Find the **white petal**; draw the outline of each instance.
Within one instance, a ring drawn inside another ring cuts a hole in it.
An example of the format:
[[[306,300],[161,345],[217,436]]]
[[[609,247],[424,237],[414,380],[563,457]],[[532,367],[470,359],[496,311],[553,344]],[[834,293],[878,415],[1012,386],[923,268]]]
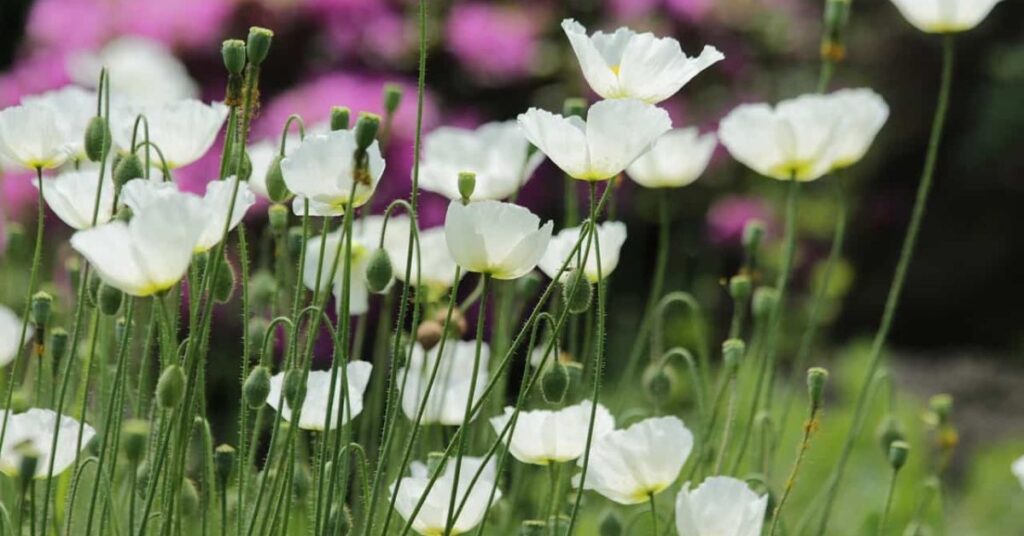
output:
[[[657,38],[648,32],[634,37],[624,51],[619,77],[623,97],[636,98],[651,103],[658,103],[672,96],[694,77],[709,66],[724,59],[724,55],[713,47],[705,46],[698,58],[689,58],[684,54],[678,41],[671,38]]]
[[[677,529],[680,534],[709,535],[727,534],[733,536],[760,536],[767,506],[767,495],[759,496],[743,481],[731,477],[715,476],[707,479],[694,490],[689,490],[689,482],[680,490],[676,500],[676,519]]]
[[[901,13],[909,22],[922,31],[929,33],[954,33],[970,30],[984,20],[1000,0],[892,0]]]
[[[618,174],[649,148],[656,139],[671,128],[671,121],[667,113],[662,109],[635,99],[601,101],[592,106],[588,113],[586,128],[586,138],[590,160],[590,167],[586,177],[576,177],[594,180],[607,179]]]
[[[889,107],[881,96],[869,89],[845,89],[834,92],[828,96],[838,108],[841,116],[837,130],[833,138],[834,142],[831,149],[833,169],[847,167],[859,161],[867,152],[875,137],[886,121],[889,115]]]
[[[48,206],[60,219],[73,228],[79,230],[92,227],[94,209],[98,209],[96,213],[96,224],[107,223],[112,217],[114,197],[114,187],[110,171],[105,171],[98,205],[96,201],[96,192],[100,182],[99,169],[77,171],[67,171],[52,179],[44,177],[43,196]],[[38,179],[32,182],[38,186]]]
[[[77,232],[71,237],[70,244],[78,252],[83,255],[104,282],[128,294],[135,296],[144,296],[157,291],[151,288],[150,279],[137,262],[132,249],[131,237],[126,223],[115,221],[98,227]]]
[[[95,435],[95,430],[87,424],[81,423],[71,417],[60,415],[49,409],[33,408],[19,414],[15,414],[0,410],[0,423],[7,419],[7,427],[3,443],[0,447],[0,471],[15,476],[20,468],[21,459],[17,452],[18,446],[28,442],[39,455],[34,478],[45,478],[50,472],[50,467],[52,463],[52,475],[56,476],[67,470],[78,456],[78,436],[81,431],[81,444],[84,448]],[[56,445],[53,441],[55,430],[58,435]]]
[[[626,171],[630,178],[641,185],[650,188],[682,187],[691,184],[704,172],[712,156],[717,143],[717,137],[712,133],[699,136],[697,129],[692,127],[683,129],[673,129],[659,137],[650,149],[627,167]]]
[[[22,321],[15,312],[3,305],[0,305],[0,368],[1,368],[12,362],[17,356],[21,347],[26,342],[32,338],[34,331],[30,323],[26,326],[25,339],[21,340]]]
[[[607,39],[603,34],[595,35],[595,39],[601,44],[605,52],[612,60],[611,65],[594,42],[587,34],[585,28],[573,19],[564,19],[561,25],[578,59],[584,76],[591,88],[599,95],[605,98],[615,98],[619,93],[617,76],[613,68],[618,68],[619,62],[615,57],[616,51],[621,58],[621,50],[631,36],[631,32],[616,33],[614,39]]]
[[[209,214],[206,224],[197,245],[198,251],[207,251],[220,242],[225,230],[225,222],[230,208],[231,218],[227,231],[233,230],[241,221],[250,207],[255,203],[255,196],[249,188],[247,181],[236,185],[237,180],[232,176],[224,180],[211,181],[207,186],[206,194],[203,199],[203,203]],[[231,203],[232,193],[235,193],[233,207]]]
[[[568,118],[535,108],[530,108],[527,112],[518,116],[518,120],[526,138],[569,176],[577,178],[584,178],[588,175],[589,162],[587,142],[586,126],[582,119],[574,116]]]
[[[788,164],[789,156],[783,150],[781,142],[787,135],[783,121],[776,116],[773,109],[766,104],[743,104],[734,109],[721,121],[718,132],[719,139],[729,152],[733,158],[762,175],[784,180],[789,178]]]

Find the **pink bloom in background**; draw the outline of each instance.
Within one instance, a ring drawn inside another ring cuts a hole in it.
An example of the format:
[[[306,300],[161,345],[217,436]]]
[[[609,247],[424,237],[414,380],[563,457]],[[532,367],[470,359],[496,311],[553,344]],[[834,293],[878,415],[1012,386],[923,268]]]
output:
[[[710,15],[713,8],[713,0],[665,0],[667,9],[672,14],[678,19],[687,22],[700,22]]]
[[[521,77],[529,73],[537,52],[538,33],[545,25],[548,13],[526,7],[515,8],[476,3],[453,5],[445,30],[448,48],[469,71],[483,83],[497,83]]]
[[[96,0],[37,0],[32,8],[27,21],[26,34],[36,46],[68,52],[83,49],[92,49],[100,47],[109,36],[110,30],[110,12],[105,6],[114,2],[100,2]]]
[[[741,244],[743,231],[747,223],[752,220],[758,220],[764,224],[766,236],[773,236],[777,227],[775,215],[768,203],[759,197],[736,195],[729,195],[716,199],[709,208],[706,216],[708,236],[709,240],[716,246],[734,247]]]
[[[379,60],[394,62],[413,52],[417,46],[415,29],[410,28],[402,14],[389,8],[384,3],[364,3],[353,0],[330,5],[318,4],[307,8],[324,21],[325,32],[331,46],[330,52],[356,54],[369,56],[370,61]],[[354,20],[360,21],[358,25],[352,25]]]
[[[7,219],[18,220],[27,216],[35,207],[38,192],[31,182],[34,177],[34,173],[15,169],[4,169],[0,174],[0,195],[2,195],[2,203],[0,203],[0,210]]]
[[[611,0],[608,4],[613,14],[616,18],[627,20],[639,18],[644,16],[657,9],[663,0]]]
[[[64,54],[59,52],[39,51],[21,59],[9,70],[0,75],[0,108],[18,104],[24,95],[38,93],[65,85],[70,81],[65,68],[66,58]]]

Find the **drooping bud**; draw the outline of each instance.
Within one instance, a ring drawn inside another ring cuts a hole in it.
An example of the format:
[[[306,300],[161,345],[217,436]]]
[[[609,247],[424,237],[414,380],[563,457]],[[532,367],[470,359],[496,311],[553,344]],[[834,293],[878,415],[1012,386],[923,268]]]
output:
[[[820,367],[813,367],[808,370],[807,375],[808,395],[813,408],[820,408],[823,402],[824,388],[828,378],[828,371]]]
[[[403,95],[403,90],[401,86],[395,83],[386,83],[383,88],[384,104],[384,109],[389,115],[393,115],[400,105]]]
[[[351,110],[347,107],[341,106],[333,106],[330,111],[330,128],[332,131],[347,130],[350,125]]]
[[[222,42],[222,57],[225,67],[230,74],[239,75],[243,72],[246,61],[246,43],[237,39],[229,39]]]
[[[563,115],[566,117],[579,117],[583,118],[586,114],[587,104],[586,100],[582,98],[569,98],[564,101],[563,108]]]
[[[297,408],[301,407],[304,401],[305,393],[305,385],[303,375],[303,371],[299,369],[289,369],[284,376],[284,394],[285,400],[289,407],[293,408]]]
[[[582,270],[573,270],[564,277],[562,285],[563,299],[569,311],[574,314],[580,314],[588,310],[590,306],[592,298],[592,288],[590,282]]]
[[[287,207],[279,203],[275,203],[268,208],[268,220],[270,229],[276,234],[281,234],[286,232],[288,228],[288,223],[289,211]]]
[[[286,200],[292,195],[285,182],[281,168],[281,163],[284,157],[278,154],[271,162],[267,169],[265,183],[269,199],[276,203],[280,203]]]
[[[777,289],[770,287],[758,287],[753,294],[752,309],[754,316],[760,320],[767,320],[770,316],[778,303],[779,295]]]
[[[231,300],[235,286],[236,276],[234,266],[225,258],[216,274],[212,290],[215,302],[223,304]]]
[[[223,491],[233,470],[236,454],[235,448],[227,444],[222,444],[215,448],[213,456],[214,468],[216,477]]]
[[[381,123],[381,119],[379,115],[365,112],[361,112],[355,126],[355,139],[358,150],[362,151],[366,151],[375,140]]]
[[[93,162],[97,162],[101,161],[106,151],[110,150],[112,143],[111,133],[108,123],[104,117],[100,116],[94,116],[89,122],[86,128],[84,143],[84,147],[87,158]]]
[[[391,283],[393,275],[392,265],[388,253],[382,248],[377,248],[371,255],[367,263],[365,275],[366,278],[367,288],[370,292],[380,294],[385,292],[389,287]]]
[[[553,364],[547,367],[542,374],[541,379],[541,390],[544,400],[550,404],[556,405],[560,404],[565,400],[568,390],[570,380],[568,371],[565,365],[556,360]]]
[[[444,333],[444,329],[442,324],[434,320],[426,320],[417,327],[416,336],[417,341],[424,349],[428,351],[435,347],[440,341]]]
[[[122,426],[121,444],[127,459],[132,465],[136,465],[145,457],[147,444],[150,431],[150,426],[147,421],[139,419],[131,419],[124,422]]]
[[[179,498],[179,505],[182,515],[188,517],[196,515],[199,511],[200,499],[198,491],[195,485],[191,479],[186,478],[182,480]]]
[[[175,364],[170,364],[164,371],[159,378],[157,386],[157,398],[161,407],[165,409],[173,409],[180,403],[184,393],[186,381],[185,373],[179,365]]]
[[[646,393],[651,400],[657,404],[665,402],[671,395],[673,387],[673,379],[670,375],[671,369],[665,364],[653,363],[647,370],[643,376]]]
[[[740,274],[732,277],[729,281],[729,293],[735,303],[740,304],[744,304],[750,296],[752,291],[752,283],[749,276]]]
[[[731,374],[735,374],[737,372],[746,350],[745,344],[741,339],[731,338],[723,342],[722,346],[723,362],[727,371]]]
[[[888,452],[888,460],[894,471],[899,471],[905,464],[909,455],[910,446],[906,441],[898,440],[890,444]]]
[[[272,31],[268,29],[254,26],[250,28],[247,40],[246,50],[250,64],[258,66],[262,64],[266,58],[274,35]]]
[[[243,385],[243,395],[248,407],[255,410],[260,408],[265,404],[270,391],[270,383],[271,375],[269,369],[265,366],[257,366],[251,371]]]
[[[99,289],[98,298],[98,303],[100,312],[108,316],[112,316],[116,314],[120,308],[124,294],[118,289],[106,284],[102,284]]]
[[[621,518],[613,511],[609,510],[603,516],[599,526],[599,536],[622,536],[624,528]]]
[[[457,181],[458,189],[463,205],[468,204],[475,190],[476,180],[476,175],[472,172],[459,172]]]
[[[144,177],[145,173],[142,161],[134,152],[123,156],[113,169],[113,179],[116,187],[120,188],[129,181],[133,179]]]

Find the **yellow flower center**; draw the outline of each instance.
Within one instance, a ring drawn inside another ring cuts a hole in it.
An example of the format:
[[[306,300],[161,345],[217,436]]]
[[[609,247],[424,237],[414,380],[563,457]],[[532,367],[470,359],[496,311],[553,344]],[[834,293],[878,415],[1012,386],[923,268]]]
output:
[[[619,76],[620,72],[620,65],[614,65],[609,67],[612,73],[617,77]]]

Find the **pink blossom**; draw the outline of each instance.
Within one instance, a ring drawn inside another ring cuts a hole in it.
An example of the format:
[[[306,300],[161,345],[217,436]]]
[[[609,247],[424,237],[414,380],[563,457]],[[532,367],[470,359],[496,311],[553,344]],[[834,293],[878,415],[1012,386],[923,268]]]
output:
[[[543,27],[548,14],[535,9],[498,6],[479,3],[456,4],[451,11],[445,31],[448,47],[464,66],[484,83],[497,83],[523,76],[529,72],[537,53],[538,30]]]
[[[765,225],[766,235],[773,236],[776,225],[775,216],[769,204],[757,197],[738,195],[729,195],[717,199],[708,210],[706,218],[709,239],[717,246],[738,246],[741,242],[744,227],[752,220],[758,220]]]
[[[24,57],[17,61],[11,69],[0,75],[0,108],[10,106],[18,103],[24,95],[38,93],[65,85],[70,81],[65,69],[65,55],[55,51],[40,51]]]
[[[703,21],[711,12],[713,8],[713,0],[666,0],[666,6],[668,11],[678,19],[687,22],[695,23]]]

